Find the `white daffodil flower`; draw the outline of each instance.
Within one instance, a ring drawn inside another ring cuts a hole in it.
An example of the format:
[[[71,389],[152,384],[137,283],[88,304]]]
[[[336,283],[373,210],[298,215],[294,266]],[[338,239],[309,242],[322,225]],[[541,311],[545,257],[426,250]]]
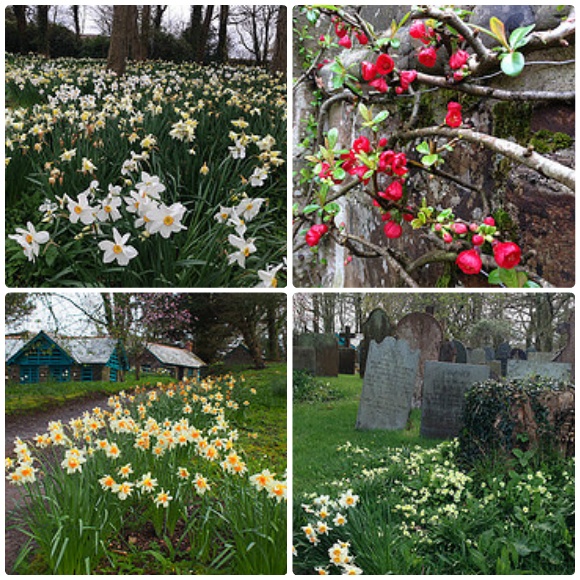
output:
[[[126,245],[130,236],[129,232],[122,237],[116,228],[113,228],[113,232],[114,242],[106,240],[107,241],[101,241],[98,245],[101,250],[104,251],[103,262],[108,263],[112,262],[115,260],[122,266],[128,265],[129,261],[138,255],[138,251],[132,246]]]

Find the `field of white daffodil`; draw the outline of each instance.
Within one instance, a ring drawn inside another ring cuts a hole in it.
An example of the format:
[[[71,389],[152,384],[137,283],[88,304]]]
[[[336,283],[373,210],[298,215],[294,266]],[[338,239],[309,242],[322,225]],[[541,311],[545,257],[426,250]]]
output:
[[[6,460],[8,481],[23,491],[23,505],[19,510],[16,526],[29,536],[31,542],[23,547],[21,562],[29,560],[31,550],[42,568],[35,572],[52,574],[151,573],[151,569],[135,569],[135,549],[139,557],[156,563],[160,573],[284,574],[286,570],[286,476],[278,476],[243,448],[251,449],[254,434],[248,431],[243,421],[253,398],[261,396],[244,381],[228,376],[174,384],[111,396],[108,409],[97,408],[66,424],[54,420],[31,444],[16,439],[13,456]]]
[[[8,56],[6,60],[6,115],[5,119],[6,181],[6,280],[10,287],[74,286],[135,287],[228,287],[274,286],[285,281],[286,223],[286,80],[257,68],[152,62],[134,64],[122,79],[109,72],[101,61]]]

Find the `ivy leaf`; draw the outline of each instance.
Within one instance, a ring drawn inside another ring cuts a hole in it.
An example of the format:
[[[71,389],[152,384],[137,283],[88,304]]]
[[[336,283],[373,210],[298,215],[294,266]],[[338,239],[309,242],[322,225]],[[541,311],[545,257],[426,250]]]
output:
[[[501,68],[504,73],[509,76],[514,77],[519,75],[522,71],[525,65],[525,58],[523,54],[517,51],[507,54],[501,61]]]

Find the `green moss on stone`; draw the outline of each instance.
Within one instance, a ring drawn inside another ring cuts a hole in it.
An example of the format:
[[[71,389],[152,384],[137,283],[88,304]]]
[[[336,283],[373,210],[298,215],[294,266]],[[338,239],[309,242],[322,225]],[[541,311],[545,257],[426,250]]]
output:
[[[570,136],[564,133],[558,132],[553,132],[543,129],[536,132],[531,136],[530,143],[534,148],[536,152],[544,154],[547,153],[551,153],[558,150],[573,147],[574,139]]]
[[[532,105],[525,103],[499,102],[493,108],[493,135],[500,138],[506,139],[513,138],[521,145],[526,146],[530,138],[530,128],[532,113]]]

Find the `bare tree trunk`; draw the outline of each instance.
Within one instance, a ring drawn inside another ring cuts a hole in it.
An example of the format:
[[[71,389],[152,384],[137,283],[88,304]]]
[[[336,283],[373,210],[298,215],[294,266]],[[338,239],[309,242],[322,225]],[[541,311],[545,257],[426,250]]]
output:
[[[221,5],[220,10],[220,19],[217,52],[216,56],[219,63],[224,63],[227,59],[227,40],[228,42],[227,30],[229,11],[229,5]]]
[[[38,45],[38,52],[44,56],[49,57],[50,55],[50,49],[49,30],[48,13],[50,6],[46,5],[37,5],[37,14],[38,36],[39,40]]]
[[[81,32],[80,25],[80,13],[79,15],[80,6],[78,5],[73,5],[71,6],[73,18],[75,31],[75,36],[77,41],[79,41]]]
[[[138,60],[142,61],[147,59],[149,55],[149,50],[151,34],[151,5],[143,5],[141,16],[141,24],[140,47],[140,54]]]
[[[214,6],[210,5],[205,8],[206,10],[202,30],[201,32],[200,45],[198,50],[197,59],[198,62],[203,62],[205,58],[209,36],[210,29]]]
[[[155,8],[153,20],[153,27],[155,32],[159,32],[161,28],[162,19],[164,14],[167,9],[168,5],[155,5]]]
[[[126,59],[129,57],[136,57],[138,53],[139,39],[137,21],[137,6],[119,5],[114,5],[112,30],[107,63],[107,68],[113,71],[119,76],[125,73],[126,67]]]
[[[272,72],[281,72],[286,71],[287,49],[287,7],[282,5],[279,8],[276,31],[276,35],[272,58],[270,68]]]
[[[26,13],[27,5],[12,5],[12,9],[16,19],[17,24],[18,36],[18,42],[19,52],[24,52],[25,48],[26,31],[27,29]]]

